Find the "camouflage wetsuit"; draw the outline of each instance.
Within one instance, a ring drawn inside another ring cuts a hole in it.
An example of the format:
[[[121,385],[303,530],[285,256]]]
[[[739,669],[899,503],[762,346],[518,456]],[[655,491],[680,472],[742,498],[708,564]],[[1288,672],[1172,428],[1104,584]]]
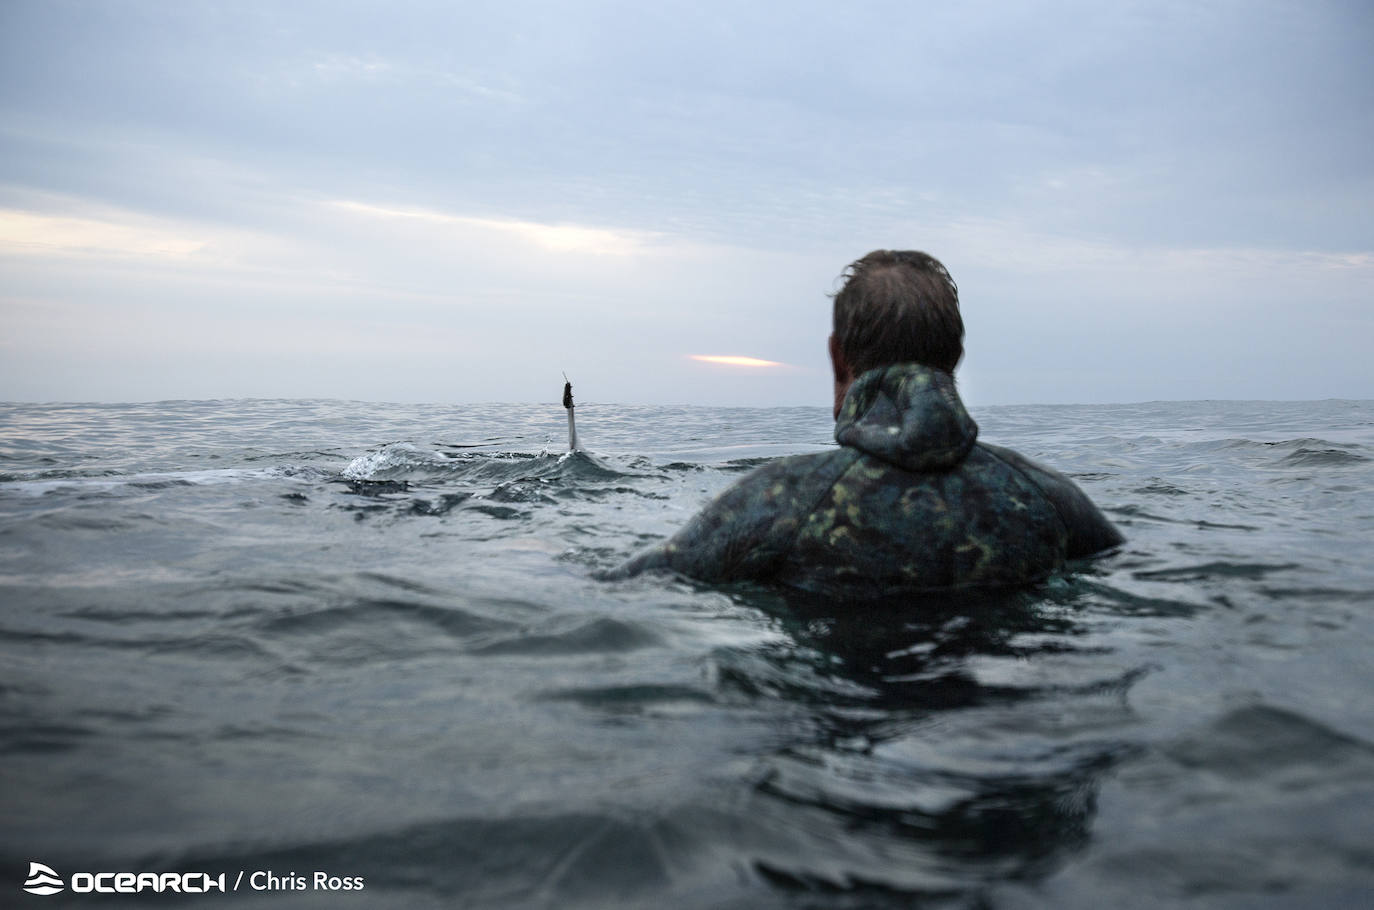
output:
[[[670,540],[631,559],[609,575],[616,578],[662,567],[705,581],[752,579],[775,581],[803,589],[861,595],[901,591],[1013,585],[1043,577],[1069,558],[1089,555],[1121,543],[1123,538],[1077,486],[1060,474],[1007,449],[975,442],[978,428],[961,404],[949,373],[908,362],[869,371],[852,384],[836,424],[837,450],[778,459],[755,470],[712,502]]]

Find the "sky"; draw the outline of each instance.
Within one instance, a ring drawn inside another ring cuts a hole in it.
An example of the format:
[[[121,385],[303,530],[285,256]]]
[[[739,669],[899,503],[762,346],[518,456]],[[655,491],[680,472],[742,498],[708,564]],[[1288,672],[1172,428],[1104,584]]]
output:
[[[958,383],[969,404],[1143,402],[1147,400],[1374,398],[1374,6],[1366,2],[753,2],[261,2],[0,0],[0,401],[127,401],[252,397],[446,403],[559,401],[566,371],[581,402],[828,407],[830,298],[844,265],[875,248],[922,249],[942,259],[957,281],[968,338]]]

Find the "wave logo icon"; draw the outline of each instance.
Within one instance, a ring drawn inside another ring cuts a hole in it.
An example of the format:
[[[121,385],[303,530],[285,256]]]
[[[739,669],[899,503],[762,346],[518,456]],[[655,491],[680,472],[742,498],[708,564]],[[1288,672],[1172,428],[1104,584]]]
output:
[[[30,861],[29,876],[24,885],[24,890],[30,893],[40,895],[51,895],[64,890],[64,883],[53,869],[43,864]]]

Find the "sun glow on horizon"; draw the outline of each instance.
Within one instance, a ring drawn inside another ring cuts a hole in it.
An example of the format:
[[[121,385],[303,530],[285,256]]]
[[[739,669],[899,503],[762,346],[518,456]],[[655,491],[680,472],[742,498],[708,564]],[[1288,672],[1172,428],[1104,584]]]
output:
[[[690,358],[696,361],[736,366],[759,368],[785,366],[783,363],[745,356],[727,355],[689,355]]]

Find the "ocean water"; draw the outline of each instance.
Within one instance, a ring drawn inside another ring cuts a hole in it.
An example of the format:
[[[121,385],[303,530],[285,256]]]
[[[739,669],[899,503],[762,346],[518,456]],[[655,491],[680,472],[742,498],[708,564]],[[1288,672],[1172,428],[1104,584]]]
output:
[[[185,401],[132,405],[0,405],[0,893],[16,907],[32,861],[51,867],[67,887],[44,906],[87,905],[120,898],[72,893],[78,871],[226,873],[231,895],[133,894],[123,905],[218,903],[271,907],[1358,907],[1374,896],[1374,401],[1206,402],[975,409],[984,440],[1014,447],[1073,476],[1130,538],[1121,551],[1005,596],[898,603],[818,603],[757,586],[708,587],[659,575],[606,584],[591,576],[679,527],[701,504],[765,458],[832,446],[829,410],[578,406],[582,454],[565,455],[566,415],[559,405],[397,406],[331,401]]]

